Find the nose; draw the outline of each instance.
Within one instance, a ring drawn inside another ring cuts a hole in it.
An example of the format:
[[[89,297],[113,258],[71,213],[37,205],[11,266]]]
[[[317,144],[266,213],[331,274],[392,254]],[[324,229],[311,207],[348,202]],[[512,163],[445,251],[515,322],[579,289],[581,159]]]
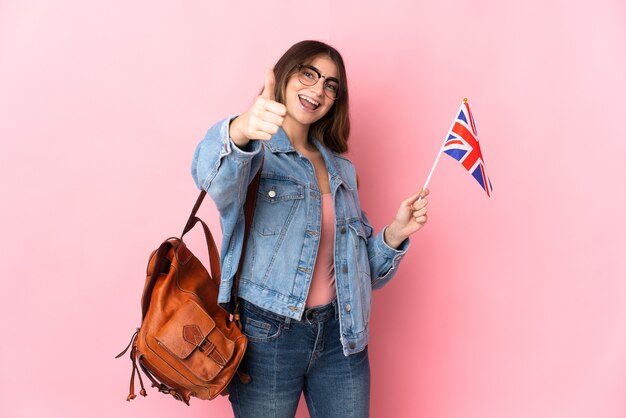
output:
[[[320,97],[324,95],[324,90],[325,78],[321,77],[317,80],[317,82],[310,88]]]

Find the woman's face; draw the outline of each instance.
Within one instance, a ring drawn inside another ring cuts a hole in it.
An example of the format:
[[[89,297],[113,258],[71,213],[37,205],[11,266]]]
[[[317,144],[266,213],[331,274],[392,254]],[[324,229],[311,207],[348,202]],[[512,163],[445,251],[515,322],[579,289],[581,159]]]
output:
[[[285,105],[287,109],[287,114],[286,119],[290,119],[294,122],[304,125],[310,125],[319,120],[330,110],[334,103],[325,93],[325,80],[332,78],[339,79],[338,70],[333,60],[326,55],[318,55],[310,62],[305,64],[315,67],[323,76],[312,86],[306,86],[299,81],[298,73],[293,74],[288,80],[285,89]]]

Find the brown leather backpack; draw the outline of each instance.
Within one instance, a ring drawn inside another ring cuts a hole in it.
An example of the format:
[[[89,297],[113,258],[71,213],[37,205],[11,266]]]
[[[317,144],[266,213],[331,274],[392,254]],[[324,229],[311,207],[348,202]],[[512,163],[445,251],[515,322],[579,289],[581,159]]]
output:
[[[220,281],[220,263],[218,251],[209,227],[195,215],[207,192],[202,190],[180,238],[168,238],[150,256],[147,269],[147,276],[141,301],[142,309],[142,322],[127,348],[115,358],[121,357],[132,345],[130,353],[133,369],[131,375],[129,401],[135,398],[134,389],[135,373],[139,378],[141,388],[140,395],[147,396],[139,368],[160,392],[171,395],[188,405],[191,396],[203,399],[212,399],[224,391],[235,374],[245,352],[247,339],[241,330],[238,311],[237,288],[239,277],[237,272],[232,296],[236,302],[233,317],[218,305],[217,300]],[[198,223],[202,225],[209,251],[211,275],[187,247],[182,238]],[[245,208],[245,223],[244,250],[252,220],[260,176],[260,169],[248,190]],[[250,378],[239,372],[239,377],[246,383]]]

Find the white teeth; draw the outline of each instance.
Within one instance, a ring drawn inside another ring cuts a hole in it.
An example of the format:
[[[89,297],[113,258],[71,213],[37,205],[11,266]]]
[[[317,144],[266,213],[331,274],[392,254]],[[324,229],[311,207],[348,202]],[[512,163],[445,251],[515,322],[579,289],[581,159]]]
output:
[[[315,101],[307,96],[303,95],[299,95],[300,98],[316,106],[319,106],[320,103]]]

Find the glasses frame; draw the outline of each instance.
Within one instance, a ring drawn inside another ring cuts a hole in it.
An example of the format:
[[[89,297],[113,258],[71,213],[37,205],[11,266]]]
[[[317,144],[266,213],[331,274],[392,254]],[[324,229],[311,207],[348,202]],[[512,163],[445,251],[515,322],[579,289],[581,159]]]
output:
[[[339,99],[340,82],[337,78],[333,77],[329,77],[322,75],[320,71],[315,67],[311,65],[305,64],[297,64],[295,68],[298,75],[302,68],[308,69],[314,72],[318,77],[313,84],[307,84],[300,79],[302,78],[298,76],[298,81],[302,84],[306,86],[312,86],[316,85],[319,80],[323,78],[324,79],[323,86],[325,96],[330,99],[335,101]],[[328,93],[326,88],[329,81],[333,81],[337,83],[336,97],[329,97]]]

